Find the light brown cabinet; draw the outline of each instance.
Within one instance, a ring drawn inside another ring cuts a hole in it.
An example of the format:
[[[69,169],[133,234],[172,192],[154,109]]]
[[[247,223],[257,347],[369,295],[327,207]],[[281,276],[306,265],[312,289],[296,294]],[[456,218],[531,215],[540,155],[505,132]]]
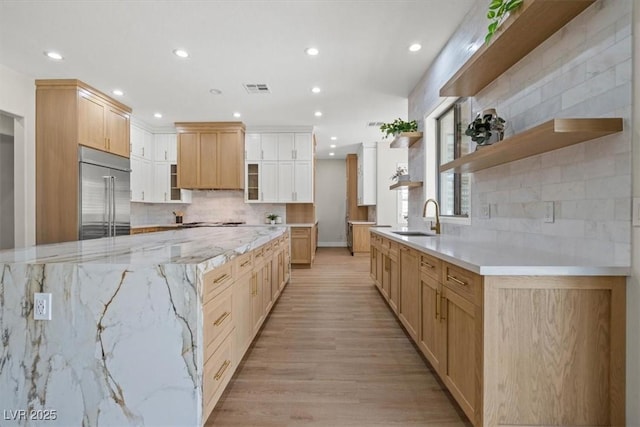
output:
[[[380,292],[474,426],[517,425],[625,425],[624,381],[625,313],[625,278],[596,276],[481,276],[428,253],[420,251],[371,232],[371,277],[381,276]],[[399,278],[394,289],[393,245],[399,246]],[[383,257],[383,271],[378,271],[378,258]]]
[[[317,225],[308,226],[308,225],[291,226],[291,264],[299,265],[307,267],[311,267],[315,259],[317,235]]]
[[[177,175],[178,187],[185,189],[244,189],[244,125],[239,122],[205,122],[201,123],[175,123],[178,134],[178,152]]]
[[[79,221],[78,214],[78,146],[82,145],[113,153],[125,157],[129,157],[129,116],[131,109],[79,80],[36,80],[36,244],[43,244],[78,240]]]

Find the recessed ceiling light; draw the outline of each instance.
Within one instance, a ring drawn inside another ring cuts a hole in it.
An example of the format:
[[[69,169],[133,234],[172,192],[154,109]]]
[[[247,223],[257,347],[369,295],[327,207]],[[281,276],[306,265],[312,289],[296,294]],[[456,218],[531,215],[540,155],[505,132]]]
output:
[[[237,118],[241,117],[241,113],[237,112],[234,112],[233,115],[236,119]]]
[[[313,47],[308,47],[310,48],[305,49],[305,53],[310,56],[315,56],[319,54],[319,50],[317,48]]]
[[[415,52],[419,51],[422,47],[420,44],[416,43],[413,43],[409,48],[409,49],[411,52]]]
[[[318,87],[314,87],[310,90],[314,93],[316,93],[316,94],[321,92],[321,89]]]
[[[334,152],[330,152],[329,155],[329,156],[333,156],[336,154]]]
[[[337,140],[337,137],[336,136],[332,136],[329,138],[333,141]]]
[[[62,60],[63,58],[61,54],[57,52],[53,51],[45,51],[44,54],[45,55],[49,58],[55,60]]]
[[[180,49],[175,49],[173,52],[175,55],[181,58],[185,58],[189,57],[189,53],[187,51]]]
[[[155,113],[154,116],[156,118],[161,118],[164,116],[160,113]]]
[[[121,90],[119,89],[115,89],[111,92],[115,95],[118,96],[123,96],[124,94],[125,93]]]
[[[215,88],[211,88],[209,92],[214,95],[219,95],[223,92],[220,90]]]
[[[330,148],[336,148],[336,144],[332,144],[331,143]]]
[[[322,112],[321,111],[317,111],[313,114],[317,117],[321,117],[322,116]]]

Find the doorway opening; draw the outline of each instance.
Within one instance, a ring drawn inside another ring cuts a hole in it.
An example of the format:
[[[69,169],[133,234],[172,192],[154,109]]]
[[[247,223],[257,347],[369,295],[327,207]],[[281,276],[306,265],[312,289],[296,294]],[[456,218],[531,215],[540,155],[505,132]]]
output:
[[[14,139],[15,134],[14,125],[14,118],[0,111],[0,249],[7,249],[14,248],[15,244],[15,203],[14,154],[15,150]]]

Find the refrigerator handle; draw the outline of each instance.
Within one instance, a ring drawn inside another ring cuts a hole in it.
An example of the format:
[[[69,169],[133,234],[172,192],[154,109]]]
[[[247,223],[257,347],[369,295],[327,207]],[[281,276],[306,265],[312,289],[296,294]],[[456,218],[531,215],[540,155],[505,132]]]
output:
[[[104,210],[105,210],[104,215],[104,222],[106,225],[107,230],[106,231],[106,236],[110,236],[111,218],[111,205],[110,201],[111,189],[111,183],[110,176],[103,176],[105,187],[105,196],[104,194],[105,199]]]
[[[111,176],[111,191],[112,213],[112,237],[116,237],[116,195],[115,191],[116,185],[115,180],[116,182],[116,178],[115,176]]]

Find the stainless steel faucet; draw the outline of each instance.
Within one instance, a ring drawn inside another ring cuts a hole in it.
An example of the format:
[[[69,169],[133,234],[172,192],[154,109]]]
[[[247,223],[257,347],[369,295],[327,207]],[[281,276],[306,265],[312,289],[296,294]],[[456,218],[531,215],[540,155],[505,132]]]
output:
[[[431,198],[426,200],[424,205],[423,212],[423,217],[426,217],[426,212],[427,206],[429,202],[433,202],[435,206],[436,223],[435,225],[431,225],[430,229],[436,232],[436,234],[440,234],[441,230],[441,228],[439,216],[439,205],[438,203],[435,199]]]

